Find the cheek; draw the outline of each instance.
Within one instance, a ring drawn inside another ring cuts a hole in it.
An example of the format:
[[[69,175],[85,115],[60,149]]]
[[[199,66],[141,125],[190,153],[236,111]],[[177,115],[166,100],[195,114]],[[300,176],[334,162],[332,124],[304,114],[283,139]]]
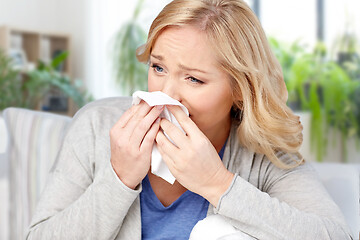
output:
[[[215,121],[218,119],[222,119],[227,118],[230,114],[231,108],[233,104],[232,97],[225,93],[226,94],[219,94],[214,96],[213,92],[217,92],[213,90],[212,94],[207,95],[202,97],[200,97],[192,102],[191,106],[194,111],[194,116],[196,113],[198,120],[203,121],[208,121],[208,119],[211,119]]]
[[[207,103],[207,107],[203,106],[209,111],[213,111],[211,110],[218,111],[216,110],[224,111],[228,111],[225,109],[231,108],[233,101],[232,95],[230,87],[226,86],[219,86],[215,88],[214,88],[209,92],[207,96],[202,99],[205,99]]]
[[[148,91],[150,92],[157,91],[159,90],[159,86],[156,84],[156,80],[154,76],[152,76],[151,69],[149,69],[148,74]]]
[[[219,110],[218,108],[220,104],[215,99],[208,97],[210,96],[195,97],[193,96],[188,99],[190,107],[195,118],[197,120],[202,122],[203,121],[213,117]]]

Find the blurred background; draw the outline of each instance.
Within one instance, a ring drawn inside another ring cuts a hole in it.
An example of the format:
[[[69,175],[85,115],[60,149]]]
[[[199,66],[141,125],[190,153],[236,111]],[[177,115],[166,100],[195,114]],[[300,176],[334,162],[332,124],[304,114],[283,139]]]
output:
[[[45,111],[55,112],[72,116],[78,108],[90,101],[110,96],[129,95],[136,89],[146,89],[146,75],[147,67],[136,62],[134,50],[145,41],[147,32],[152,21],[169,0],[141,0],[137,1],[109,0],[100,1],[96,0],[59,1],[55,0],[0,0],[0,69],[2,73],[0,77],[0,110],[10,106],[16,106]],[[354,9],[360,9],[360,0],[309,0],[297,1],[275,0],[270,1],[258,0],[248,0],[247,2],[258,16],[267,34],[272,47],[283,68],[285,80],[289,91],[289,106],[301,116],[304,127],[304,144],[301,150],[307,159],[321,161],[360,161],[360,155],[358,149],[360,134],[360,64],[359,56],[360,34],[360,16]]]
[[[83,105],[94,100],[107,97],[131,95],[132,92],[139,89],[146,90],[147,66],[137,63],[135,56],[135,49],[145,42],[147,32],[153,19],[170,0],[141,0],[137,1],[111,0],[0,0],[0,155],[6,151],[6,129],[1,117],[1,111],[8,107],[12,106],[71,116]],[[304,141],[300,151],[307,161],[360,163],[360,15],[356,13],[360,6],[360,0],[305,0],[299,1],[277,0],[248,0],[247,2],[260,19],[272,47],[283,68],[284,77],[289,93],[288,105],[299,115],[304,126],[303,135]],[[0,239],[7,234],[0,217]],[[0,160],[0,178],[4,172]],[[0,191],[6,188],[0,183]]]

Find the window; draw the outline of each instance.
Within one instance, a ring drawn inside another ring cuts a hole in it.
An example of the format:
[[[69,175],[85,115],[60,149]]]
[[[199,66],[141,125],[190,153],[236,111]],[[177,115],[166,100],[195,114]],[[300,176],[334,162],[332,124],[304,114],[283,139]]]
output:
[[[281,41],[292,43],[295,39],[312,46],[317,42],[317,19],[318,15],[317,8],[317,1],[323,1],[323,27],[322,32],[327,45],[330,49],[337,36],[344,33],[347,26],[350,31],[356,32],[360,37],[360,15],[355,12],[360,6],[360,0],[327,1],[323,0],[304,0],[300,1],[278,0],[245,0],[257,15],[261,21],[263,27],[268,36],[274,37]],[[137,1],[129,1],[107,0],[102,1],[90,0],[88,6],[88,25],[86,29],[87,39],[86,81],[95,98],[120,95],[121,93],[120,89],[115,85],[111,75],[111,67],[109,59],[109,42],[124,21],[130,20]],[[152,21],[165,5],[172,1],[170,0],[145,0],[144,9],[140,16],[140,21],[147,33]]]
[[[291,1],[285,0],[273,0],[269,1],[261,1],[261,21],[267,35],[274,37],[282,41],[291,42],[298,39],[312,45],[316,42],[316,6],[314,0]]]

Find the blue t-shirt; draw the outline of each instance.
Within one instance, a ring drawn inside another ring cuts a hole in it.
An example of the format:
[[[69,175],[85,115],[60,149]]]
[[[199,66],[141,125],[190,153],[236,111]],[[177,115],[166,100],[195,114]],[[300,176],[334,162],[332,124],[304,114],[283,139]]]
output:
[[[147,175],[142,182],[142,191],[140,195],[141,211],[142,239],[161,240],[167,239],[178,240],[189,239],[191,231],[197,222],[205,218],[208,210],[209,202],[201,196],[188,190],[184,193],[168,207],[164,207],[153,191]],[[222,158],[226,143],[225,143],[219,154],[220,158]]]

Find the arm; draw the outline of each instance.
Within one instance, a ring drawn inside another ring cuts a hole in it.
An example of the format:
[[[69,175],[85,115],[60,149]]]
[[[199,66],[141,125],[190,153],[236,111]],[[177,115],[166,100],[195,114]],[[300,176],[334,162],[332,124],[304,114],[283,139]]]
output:
[[[262,161],[266,161],[268,165],[263,191],[260,190],[239,176],[234,177],[233,182],[229,188],[221,198],[215,212],[228,218],[235,227],[259,239],[351,239],[349,232],[342,215],[340,211],[333,201],[332,201],[313,170],[306,164],[300,166],[291,170],[281,170],[272,165],[265,157]]]
[[[185,131],[186,135],[182,134],[178,129],[165,120],[161,120],[161,127],[174,141],[176,146],[170,143],[160,131],[156,139],[161,155],[172,173],[180,183],[188,189],[206,198],[215,208],[215,212],[224,216],[238,229],[258,239],[351,239],[350,235],[340,211],[331,199],[312,170],[305,164],[290,170],[282,170],[278,168],[262,155],[252,153],[241,155],[233,156],[234,173],[250,174],[248,181],[236,174],[234,175],[225,168],[213,146],[190,119],[180,111],[173,107],[168,108],[174,115]],[[240,144],[236,139],[233,145],[233,152],[239,152]],[[291,161],[290,155],[280,153],[283,161]]]
[[[118,232],[126,215],[128,214],[130,208],[139,194],[140,190],[133,190],[124,185],[117,177],[112,168],[109,157],[105,146],[99,147],[100,142],[95,136],[95,134],[102,134],[93,123],[95,112],[89,109],[75,118],[69,130],[59,154],[56,168],[50,175],[48,183],[37,206],[37,210],[32,220],[27,239],[83,239],[85,235],[90,239],[114,239]],[[96,159],[95,154],[103,155],[103,159]],[[103,152],[96,153],[97,148]]]

